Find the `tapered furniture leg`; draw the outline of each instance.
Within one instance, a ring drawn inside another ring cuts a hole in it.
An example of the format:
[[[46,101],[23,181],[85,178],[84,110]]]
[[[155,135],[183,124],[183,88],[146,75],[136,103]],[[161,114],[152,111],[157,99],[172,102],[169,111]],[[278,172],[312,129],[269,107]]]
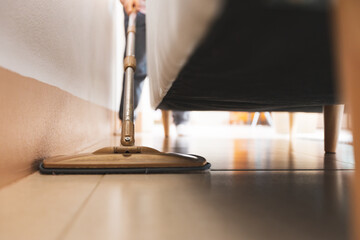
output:
[[[340,68],[340,80],[348,104],[350,108],[350,115],[352,122],[353,143],[355,159],[355,176],[353,186],[351,213],[352,223],[352,235],[354,240],[360,240],[360,157],[360,110],[359,106],[360,100],[360,47],[360,33],[359,29],[360,15],[360,0],[339,0],[336,5],[336,30],[338,47],[337,45]]]
[[[290,112],[289,115],[289,133],[290,139],[292,139],[294,135],[295,127],[295,114],[294,112]]]
[[[254,115],[252,122],[251,127],[256,127],[257,124],[259,120],[260,116],[260,112],[255,112]]]
[[[170,111],[164,110],[160,111],[162,112],[162,118],[164,130],[164,133],[165,137],[169,137],[170,125]]]
[[[272,128],[273,124],[273,120],[271,116],[270,112],[265,112],[264,115],[265,113],[265,117],[270,127],[271,126]]]
[[[326,153],[336,153],[336,151],[339,135],[341,129],[341,125],[344,111],[344,105],[340,104],[336,105],[327,105],[323,107],[324,121],[324,149]]]

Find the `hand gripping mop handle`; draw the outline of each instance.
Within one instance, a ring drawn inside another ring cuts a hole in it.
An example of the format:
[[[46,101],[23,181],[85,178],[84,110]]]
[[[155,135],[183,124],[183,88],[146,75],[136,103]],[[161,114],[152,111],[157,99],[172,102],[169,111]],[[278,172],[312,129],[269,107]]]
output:
[[[134,135],[134,74],[136,69],[135,48],[135,42],[136,20],[136,12],[132,12],[129,17],[129,21],[127,30],[127,34],[126,55],[124,61],[125,82],[124,89],[123,116],[121,136],[121,145],[126,146],[133,146],[135,142]]]

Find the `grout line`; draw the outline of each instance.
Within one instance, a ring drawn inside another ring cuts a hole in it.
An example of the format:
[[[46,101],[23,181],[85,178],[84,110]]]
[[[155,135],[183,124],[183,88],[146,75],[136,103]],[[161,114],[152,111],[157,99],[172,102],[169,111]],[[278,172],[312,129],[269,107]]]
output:
[[[79,216],[82,211],[85,207],[94,193],[96,189],[97,189],[105,175],[102,175],[89,194],[79,208],[75,213],[73,217],[64,228],[57,239],[60,240],[65,239],[65,238],[70,230],[71,227],[75,222]]]
[[[104,137],[103,139],[102,137],[102,140],[95,141],[90,145],[86,147],[81,148],[79,151],[76,152],[79,153],[87,151],[89,149],[93,148],[103,142],[109,139],[108,137]]]
[[[332,154],[328,155],[328,157],[331,156],[331,155],[335,157],[334,159],[326,159],[326,156],[323,154],[317,154],[313,155],[308,153],[306,153],[299,151],[292,151],[292,154],[296,155],[300,155],[301,154],[307,156],[318,158],[324,158],[324,161],[333,161],[342,163],[347,164],[354,166],[356,164],[353,162],[351,162],[340,160],[336,158],[336,154]]]

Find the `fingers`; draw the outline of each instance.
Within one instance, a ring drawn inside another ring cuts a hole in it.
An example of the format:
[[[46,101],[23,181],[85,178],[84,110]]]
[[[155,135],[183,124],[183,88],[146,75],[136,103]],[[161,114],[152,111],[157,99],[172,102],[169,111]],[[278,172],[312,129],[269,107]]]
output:
[[[139,11],[140,9],[140,4],[139,0],[134,0],[134,6],[136,11]]]
[[[125,12],[129,15],[133,12],[137,12],[139,10],[140,6],[140,5],[138,0],[127,0],[126,2],[125,0],[124,9],[125,7]]]

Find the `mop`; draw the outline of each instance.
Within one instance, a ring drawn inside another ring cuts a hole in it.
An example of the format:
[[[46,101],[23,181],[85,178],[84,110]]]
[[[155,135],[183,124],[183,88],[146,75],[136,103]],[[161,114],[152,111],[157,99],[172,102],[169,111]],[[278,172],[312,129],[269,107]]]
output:
[[[203,157],[189,154],[169,153],[164,153],[152,148],[140,146],[135,146],[134,115],[134,73],[136,68],[135,49],[136,13],[132,13],[129,17],[129,22],[127,32],[127,40],[126,53],[124,61],[125,80],[124,97],[124,109],[121,136],[120,146],[102,148],[92,153],[74,155],[72,156],[58,156],[44,159],[41,163],[39,167],[40,172],[44,174],[100,174],[123,173],[161,173],[184,172],[192,172],[208,170],[211,165]]]

